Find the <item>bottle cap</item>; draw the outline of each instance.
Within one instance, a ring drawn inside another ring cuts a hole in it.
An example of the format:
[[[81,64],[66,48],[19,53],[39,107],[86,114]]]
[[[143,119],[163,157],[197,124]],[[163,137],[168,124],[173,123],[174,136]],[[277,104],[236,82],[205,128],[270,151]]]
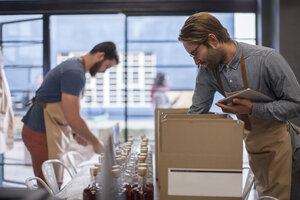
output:
[[[146,167],[147,169],[147,164],[145,163],[139,163],[139,167]]]
[[[102,164],[100,163],[95,163],[94,166],[100,168],[102,167]]]
[[[112,173],[114,178],[118,178],[120,175],[120,169],[112,169]]]
[[[127,146],[131,147],[132,146],[132,142],[128,142],[124,145]]]
[[[148,152],[148,148],[141,148],[141,153],[147,153]]]
[[[145,156],[143,157],[147,158],[147,153],[140,153],[140,156]]]
[[[90,171],[91,176],[97,176],[98,171],[98,167],[92,167],[91,166]]]
[[[114,165],[113,164],[112,169],[120,169],[120,165]]]
[[[121,155],[121,151],[120,150],[116,150],[116,154],[119,155]]]
[[[122,157],[118,157],[117,159],[116,157],[116,163],[117,161],[118,165],[121,165],[123,162],[123,158]]]
[[[138,175],[143,176],[145,176],[147,168],[145,167],[139,167],[138,170]]]
[[[121,157],[123,161],[123,163],[125,163],[127,158],[126,156],[121,156]]]
[[[138,160],[144,162],[146,158],[145,156],[138,156]]]
[[[102,168],[102,164],[100,163],[95,163],[94,165],[97,169],[98,167],[98,173],[101,172]]]

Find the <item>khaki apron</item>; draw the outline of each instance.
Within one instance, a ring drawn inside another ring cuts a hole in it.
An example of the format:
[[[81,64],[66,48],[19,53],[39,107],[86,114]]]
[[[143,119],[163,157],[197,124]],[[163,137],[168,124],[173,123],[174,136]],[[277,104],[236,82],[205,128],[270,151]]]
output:
[[[39,102],[33,98],[31,101],[42,106],[44,111],[44,120],[46,131],[48,151],[48,159],[56,159],[60,160],[61,156],[66,152],[70,143],[72,137],[71,128],[68,124],[63,114],[61,102],[49,103]],[[57,180],[58,183],[62,183],[63,179],[63,168],[60,166],[54,165],[54,168]]]
[[[238,114],[237,118],[245,122],[244,140],[248,154],[249,164],[255,176],[255,183],[259,196],[270,196],[278,198],[280,200],[290,200],[292,165],[292,150],[290,136],[286,124],[280,123],[276,121],[263,119],[245,114]],[[244,58],[244,55],[242,51],[241,61],[241,70],[245,89],[248,88]],[[216,72],[217,80],[223,92],[226,96],[230,94],[225,92],[222,85],[219,71],[217,69]]]

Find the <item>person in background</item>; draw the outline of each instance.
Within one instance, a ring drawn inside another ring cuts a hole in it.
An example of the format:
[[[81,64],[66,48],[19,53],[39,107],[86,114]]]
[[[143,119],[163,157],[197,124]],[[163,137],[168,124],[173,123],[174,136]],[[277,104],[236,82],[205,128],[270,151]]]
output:
[[[92,145],[94,152],[100,154],[103,150],[103,143],[93,134],[80,114],[80,97],[84,89],[86,81],[85,73],[89,72],[93,78],[98,72],[103,73],[112,66],[118,64],[119,60],[115,44],[111,42],[103,42],[93,47],[91,51],[83,56],[70,58],[63,62],[53,69],[48,72],[38,90],[36,91],[35,96],[31,101],[32,104],[28,111],[22,119],[24,123],[22,131],[22,137],[25,145],[30,152],[35,176],[39,177],[45,180],[42,173],[41,166],[44,161],[50,159],[59,159],[65,152],[68,148],[69,143],[72,136],[72,131],[76,132],[76,136],[86,141]],[[60,169],[56,169],[58,184],[62,184],[62,173]]]
[[[157,108],[171,108],[177,101],[179,97],[178,97],[172,101],[171,102],[169,98],[167,95],[168,90],[169,90],[167,82],[167,76],[164,74],[159,72],[156,77],[152,86],[151,95],[152,102],[154,107]]]
[[[292,195],[290,195],[292,178],[292,154],[297,149],[292,149],[290,135],[287,129],[287,120],[300,116],[300,87],[295,76],[286,60],[277,52],[273,49],[265,47],[253,45],[235,41],[231,39],[227,31],[222,25],[217,18],[206,12],[201,12],[192,15],[185,22],[181,29],[178,40],[182,42],[185,49],[194,60],[195,64],[199,67],[193,98],[193,102],[189,110],[190,114],[204,113],[208,113],[213,101],[216,90],[225,96],[229,96],[234,92],[249,88],[260,92],[272,98],[272,102],[252,102],[247,99],[233,98],[233,105],[228,105],[216,103],[224,112],[236,114],[238,118],[245,122],[245,135],[244,139],[248,153],[250,167],[254,173],[256,186],[259,196],[270,196],[275,197],[281,200],[299,199],[299,192],[300,188],[293,183],[292,190]]]

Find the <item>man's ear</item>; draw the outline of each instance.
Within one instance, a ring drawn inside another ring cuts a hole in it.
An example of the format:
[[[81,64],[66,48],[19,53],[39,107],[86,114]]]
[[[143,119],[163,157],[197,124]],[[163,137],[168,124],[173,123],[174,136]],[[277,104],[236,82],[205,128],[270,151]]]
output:
[[[104,59],[105,53],[103,52],[98,52],[97,54],[96,52],[96,56],[97,62],[103,61],[102,60]]]
[[[216,48],[218,46],[219,42],[219,41],[215,35],[211,33],[212,34],[208,34],[208,42],[211,46]]]

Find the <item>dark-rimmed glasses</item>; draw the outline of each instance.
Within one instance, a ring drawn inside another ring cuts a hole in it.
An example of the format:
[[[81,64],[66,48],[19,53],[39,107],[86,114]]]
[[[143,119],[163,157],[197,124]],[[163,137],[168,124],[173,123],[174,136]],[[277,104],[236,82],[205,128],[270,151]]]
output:
[[[196,48],[192,51],[189,53],[190,57],[195,58],[195,57],[197,53],[197,51],[200,46],[200,44],[198,44]]]

